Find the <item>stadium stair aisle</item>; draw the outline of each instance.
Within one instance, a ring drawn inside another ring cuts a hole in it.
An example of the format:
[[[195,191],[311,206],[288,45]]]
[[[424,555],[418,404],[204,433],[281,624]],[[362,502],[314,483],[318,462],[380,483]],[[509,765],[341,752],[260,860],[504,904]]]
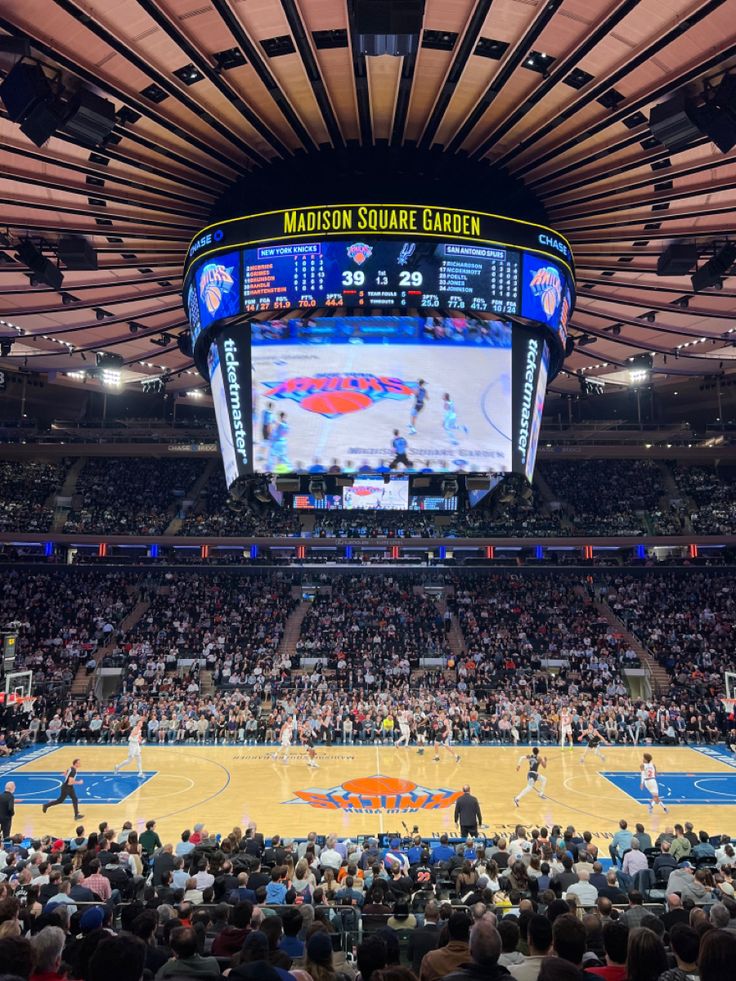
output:
[[[133,608],[122,620],[114,632],[115,638],[110,640],[107,645],[98,649],[96,653],[97,667],[93,673],[87,674],[84,664],[80,664],[72,684],[71,693],[73,697],[84,697],[95,684],[97,679],[98,673],[105,657],[113,651],[118,644],[117,635],[120,631],[124,634],[136,626],[149,609],[150,603],[144,600],[138,600]]]
[[[463,657],[467,651],[467,646],[464,635],[456,616],[452,613],[451,625],[447,637],[448,642],[451,650],[456,659]],[[443,597],[437,604],[440,612],[444,615],[448,608],[446,601]]]
[[[183,500],[191,502],[190,509],[196,507],[203,490],[206,486],[215,468],[219,463],[218,459],[215,458],[208,460],[203,471],[187,491]],[[163,534],[170,535],[176,535],[180,534],[184,519],[174,516],[166,528]]]
[[[56,496],[59,497],[72,499],[76,491],[78,479],[87,462],[88,457],[81,457],[76,459],[66,474],[62,487]],[[55,511],[51,527],[51,531],[56,532],[62,532],[68,516],[70,509],[65,507],[57,507]]]
[[[662,480],[662,485],[668,499],[674,497],[679,499],[682,495],[678,488],[668,462],[660,460],[656,460],[655,464],[660,472]]]
[[[278,648],[278,652],[280,656],[288,655],[294,665],[296,662],[296,646],[301,634],[301,627],[310,607],[310,602],[303,599],[289,616],[286,621],[283,634]]]
[[[553,502],[559,501],[559,495],[555,496],[552,491],[550,486],[539,469],[534,475],[534,483],[535,487],[545,504],[549,505]]]
[[[603,618],[619,633],[623,636],[637,654],[642,664],[648,670],[653,690],[653,695],[660,696],[668,691],[670,684],[670,678],[663,666],[656,661],[647,649],[636,636],[625,625],[616,615],[607,602],[598,600],[594,603]]]

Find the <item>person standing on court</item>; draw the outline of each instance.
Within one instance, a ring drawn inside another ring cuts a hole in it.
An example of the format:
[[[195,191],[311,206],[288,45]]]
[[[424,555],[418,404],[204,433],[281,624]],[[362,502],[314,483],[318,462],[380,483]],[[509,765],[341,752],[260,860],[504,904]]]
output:
[[[85,815],[79,814],[79,804],[75,788],[76,785],[80,785],[84,782],[77,778],[79,767],[80,759],[77,758],[72,761],[72,765],[63,773],[63,780],[60,789],[59,797],[53,801],[44,803],[42,810],[44,815],[49,808],[55,806],[64,802],[67,797],[71,799],[74,810],[74,819],[79,820]]]
[[[14,806],[15,800],[14,795],[16,787],[14,782],[10,781],[6,783],[4,792],[0,796],[0,841],[9,839],[11,835],[11,829],[12,819],[14,815]]]
[[[478,828],[482,821],[481,811],[477,798],[470,793],[470,786],[466,784],[462,787],[463,793],[456,801],[454,817],[454,822],[460,825],[460,832],[463,837],[470,835],[476,837],[478,833]]]

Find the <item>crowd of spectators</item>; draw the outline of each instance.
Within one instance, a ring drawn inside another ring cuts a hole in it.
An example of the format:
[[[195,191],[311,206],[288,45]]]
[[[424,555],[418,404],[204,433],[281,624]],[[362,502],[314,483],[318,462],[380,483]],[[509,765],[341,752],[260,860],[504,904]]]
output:
[[[162,533],[175,515],[188,490],[203,471],[206,461],[186,458],[177,459],[93,457],[87,459],[79,475],[72,508],[67,517],[63,530],[67,533],[89,533],[150,535]]]
[[[693,531],[705,535],[733,534],[736,527],[736,508],[734,500],[733,471],[727,468],[713,468],[677,465],[672,468],[675,481],[682,497],[681,508],[688,515]]]
[[[590,832],[557,825],[463,839],[408,837],[354,841],[337,835],[264,838],[254,823],[222,835],[209,831],[204,820],[182,831],[179,842],[162,841],[152,819],[140,835],[128,820],[119,832],[103,821],[94,832],[80,825],[69,841],[46,836],[28,843],[18,834],[0,846],[0,961],[6,977],[32,981],[133,981],[196,978],[218,981],[224,974],[238,981],[498,981],[731,981],[736,961],[736,855],[729,834],[696,833],[690,823],[665,828],[654,840],[641,823],[631,830],[622,819],[605,854]]]
[[[302,624],[296,650],[297,656],[324,659],[328,668],[351,672],[360,660],[368,666],[378,665],[385,671],[396,665],[403,665],[402,673],[419,665],[420,658],[447,658],[450,653],[444,619],[435,602],[419,585],[415,591],[413,578],[386,576],[345,576],[330,583],[324,576],[321,580],[322,586],[310,605]]]
[[[288,536],[387,538],[502,536],[541,537],[572,535],[670,535],[692,530],[704,534],[731,534],[734,529],[731,471],[669,463],[680,496],[668,498],[658,463],[636,460],[577,460],[540,461],[538,470],[554,500],[547,501],[537,485],[527,488],[524,481],[508,483],[482,506],[454,511],[297,511],[288,507],[264,506],[257,511],[229,498],[221,466],[217,465],[193,505],[184,505],[185,496],[207,463],[195,458],[87,458],[78,478],[77,492],[63,528],[64,532],[150,535],[163,533],[173,517],[182,517],[179,533],[184,536],[230,536],[253,537]],[[61,463],[0,461],[0,531],[49,531],[53,517],[52,495],[60,490],[69,461]]]
[[[60,493],[67,465],[61,461],[52,462],[24,460],[0,461],[0,532],[21,530],[32,532],[50,530],[54,514],[53,495]]]
[[[61,739],[115,741],[125,738],[137,714],[146,717],[150,738],[162,742],[212,740],[267,743],[276,737],[283,722],[296,715],[322,742],[369,742],[397,739],[401,714],[406,712],[413,740],[427,744],[447,725],[460,743],[558,742],[560,707],[569,707],[576,740],[591,723],[608,742],[716,742],[730,735],[731,724],[720,701],[724,672],[732,665],[733,582],[726,575],[646,573],[636,577],[605,575],[595,584],[572,573],[437,575],[310,575],[314,600],[301,600],[301,574],[291,571],[249,576],[233,573],[171,572],[139,578],[90,569],[76,575],[9,573],[3,582],[0,623],[19,632],[17,666],[34,670],[34,684],[53,683],[63,691],[82,665],[93,672],[104,648],[107,664],[121,666],[122,690],[103,704],[92,697],[51,714],[43,701],[27,710],[20,742]],[[596,596],[605,599],[671,673],[672,687],[658,699],[632,698],[623,672],[640,664],[627,634],[612,627],[595,605]],[[120,623],[141,601],[147,605],[140,619],[123,630]],[[301,601],[305,609],[295,621],[288,644],[284,628]]]
[[[315,512],[313,526],[311,531],[312,537],[387,538],[433,538],[456,534],[454,516],[448,512],[435,512],[414,510],[398,511],[325,510]]]
[[[623,459],[597,460],[577,459],[573,461],[541,461],[538,466],[552,493],[569,509],[571,526],[574,534],[608,535],[677,534],[681,528],[677,512],[663,507],[661,500],[665,494],[661,474],[655,462]]]
[[[264,683],[280,679],[285,669],[278,651],[287,619],[298,603],[292,589],[293,575],[287,572],[244,578],[238,575],[222,573],[214,575],[193,572],[176,576],[168,572],[151,591],[150,604],[144,616],[121,638],[120,650],[126,661],[124,691],[157,696],[171,693],[179,682],[175,672],[179,664],[189,662],[194,677],[200,662],[212,673],[215,683],[233,687],[244,685],[258,690]]]
[[[138,577],[132,574],[108,573],[103,570],[75,571],[73,576],[63,573],[22,572],[6,569],[0,578],[0,624],[3,630],[14,632],[17,636],[14,670],[31,670],[36,686],[53,683],[63,688],[71,682],[80,664],[94,664],[98,649],[104,647],[112,637],[116,626],[129,610],[138,589]]]
[[[716,696],[723,693],[725,672],[736,670],[736,655],[734,651],[734,630],[736,622],[735,578],[727,573],[709,576],[695,570],[688,570],[686,575],[676,575],[671,572],[649,573],[641,577],[618,576],[607,581],[605,588],[612,608],[669,672],[673,680],[672,693],[681,697],[694,696],[717,711],[720,704]]]
[[[720,700],[724,671],[733,669],[734,582],[727,574],[649,572],[633,576],[603,574],[595,584],[572,573],[486,574],[369,575],[309,576],[315,599],[301,600],[302,576],[294,571],[247,576],[235,573],[172,572],[140,576],[89,569],[81,573],[6,573],[0,596],[0,624],[19,633],[16,667],[34,670],[34,685],[54,684],[63,692],[82,665],[90,672],[100,663],[100,651],[122,670],[122,691],[103,705],[90,698],[52,714],[43,701],[28,710],[21,741],[72,738],[112,741],[126,737],[134,713],[146,716],[156,741],[219,740],[269,742],[285,720],[296,715],[326,742],[369,742],[397,738],[401,712],[408,713],[413,739],[428,743],[447,723],[460,742],[558,741],[560,707],[570,708],[576,739],[592,723],[609,742],[717,742],[732,728]],[[623,672],[640,664],[628,636],[610,625],[593,601],[603,598],[671,673],[671,688],[656,700],[631,697]],[[285,626],[301,601],[305,606],[289,641],[285,644]],[[146,605],[140,618],[123,630],[119,625],[140,601]]]
[[[186,514],[179,533],[185,536],[225,536],[258,537],[299,535],[301,530],[298,512],[282,509],[275,506],[262,508],[257,512],[248,509],[243,503],[234,501],[228,493],[222,468],[218,465],[212,471],[197,502]]]

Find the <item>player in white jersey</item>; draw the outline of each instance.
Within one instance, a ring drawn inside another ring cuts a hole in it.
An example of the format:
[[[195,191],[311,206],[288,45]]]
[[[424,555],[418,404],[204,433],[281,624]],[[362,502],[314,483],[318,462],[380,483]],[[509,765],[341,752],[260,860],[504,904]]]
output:
[[[650,753],[645,753],[643,756],[643,761],[640,767],[641,773],[641,789],[646,789],[650,795],[651,798],[647,805],[650,813],[652,813],[655,804],[660,804],[664,813],[668,813],[668,809],[660,798],[657,778],[657,772]]]
[[[435,752],[434,761],[436,762],[440,760],[439,750],[442,746],[449,754],[455,758],[455,762],[459,763],[461,758],[459,754],[456,754],[452,746],[452,724],[449,718],[441,718],[440,722],[442,727],[440,736],[435,738],[434,747]]]
[[[566,738],[569,742],[570,749],[573,747],[572,720],[572,716],[569,709],[563,708],[560,713],[560,718],[559,722],[560,728],[560,747],[564,748]]]
[[[128,755],[125,760],[115,765],[114,772],[117,776],[119,769],[132,762],[137,762],[139,778],[144,776],[142,765],[141,747],[143,740],[142,736],[143,720],[139,720],[134,726],[129,735],[128,740]]]
[[[289,763],[289,752],[292,744],[293,732],[293,721],[285,721],[281,728],[279,738],[282,754],[282,759],[284,763]],[[271,755],[274,760],[278,757],[278,750]]]
[[[408,747],[411,734],[411,730],[409,722],[409,713],[405,711],[398,713],[398,718],[400,735],[394,746],[396,747],[403,746]]]
[[[522,764],[526,764],[527,768],[527,784],[514,799],[514,804],[518,807],[521,799],[534,789],[542,800],[546,798],[544,792],[546,787],[547,779],[544,775],[539,772],[540,767],[546,768],[547,764],[547,757],[540,757],[538,747],[534,747],[531,754],[520,757],[516,767],[517,773],[521,768]]]
[[[603,761],[606,760],[600,750],[601,744],[605,745],[609,745],[608,741],[601,735],[591,722],[585,730],[581,734],[579,738],[581,742],[587,738],[587,745],[582,755],[580,762],[584,763],[589,751],[591,751]]]

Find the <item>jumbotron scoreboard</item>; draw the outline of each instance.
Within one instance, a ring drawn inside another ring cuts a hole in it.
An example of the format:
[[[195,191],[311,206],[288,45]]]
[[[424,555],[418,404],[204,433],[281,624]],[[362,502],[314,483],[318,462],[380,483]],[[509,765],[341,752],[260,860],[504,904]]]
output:
[[[203,229],[190,243],[184,268],[183,297],[191,328],[196,364],[221,398],[217,426],[230,429],[231,441],[242,450],[227,469],[228,481],[251,472],[320,472],[322,454],[344,470],[384,471],[392,454],[396,431],[408,441],[406,459],[421,458],[423,472],[521,471],[530,477],[535,454],[526,452],[543,405],[546,382],[558,372],[565,356],[568,324],[575,300],[574,264],[569,242],[550,227],[488,213],[423,205],[338,204],[278,210],[224,220]],[[381,439],[362,438],[358,420],[365,418],[368,430],[382,429]],[[233,409],[233,378],[238,375],[239,404]],[[514,452],[521,426],[524,452]]]

